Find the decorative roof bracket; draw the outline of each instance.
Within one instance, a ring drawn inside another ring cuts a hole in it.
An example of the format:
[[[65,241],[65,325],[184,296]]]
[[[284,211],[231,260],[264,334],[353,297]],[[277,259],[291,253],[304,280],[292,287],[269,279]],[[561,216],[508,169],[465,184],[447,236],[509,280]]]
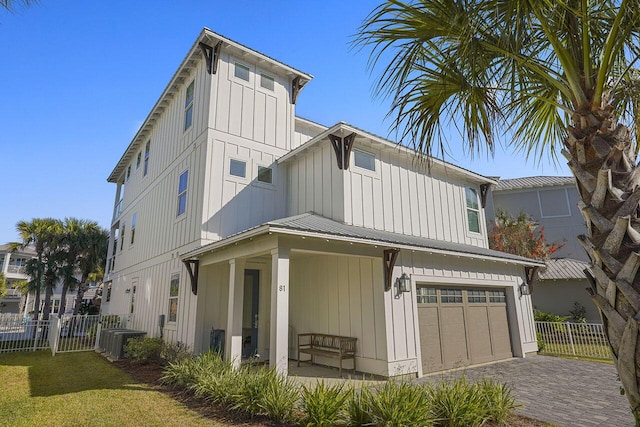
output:
[[[480,185],[480,193],[481,207],[484,208],[486,207],[486,201],[488,192],[491,186],[491,184],[486,183]]]
[[[391,289],[392,281],[392,274],[400,249],[385,249],[383,257],[384,265],[384,287],[385,291],[389,291]]]
[[[353,145],[355,138],[355,133],[352,133],[343,138],[333,134],[329,134],[329,138],[336,154],[337,163],[340,170],[346,170],[349,168],[350,160],[350,156]]]
[[[300,91],[304,86],[306,83],[300,76],[293,78],[292,85],[292,104],[296,104],[298,95]]]
[[[535,266],[536,267],[525,266],[525,274],[526,284],[528,285],[530,292],[533,292],[533,286],[536,276],[539,267]]]
[[[216,74],[219,60],[222,41],[220,41],[213,47],[212,47],[202,42],[198,43],[206,60],[207,70],[208,74]]]
[[[197,295],[198,276],[199,268],[199,259],[193,259],[191,260],[184,260],[183,262],[188,272],[190,279],[192,294]]]

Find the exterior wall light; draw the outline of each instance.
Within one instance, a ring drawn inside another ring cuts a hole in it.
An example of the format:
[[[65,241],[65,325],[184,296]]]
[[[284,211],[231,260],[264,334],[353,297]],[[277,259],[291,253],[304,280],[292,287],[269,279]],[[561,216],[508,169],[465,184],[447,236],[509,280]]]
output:
[[[520,295],[522,296],[531,294],[529,286],[527,283],[523,282],[519,287]]]
[[[411,280],[409,276],[405,273],[402,273],[402,275],[396,279],[395,284],[396,291],[395,298],[398,299],[402,293],[409,292],[411,291]]]

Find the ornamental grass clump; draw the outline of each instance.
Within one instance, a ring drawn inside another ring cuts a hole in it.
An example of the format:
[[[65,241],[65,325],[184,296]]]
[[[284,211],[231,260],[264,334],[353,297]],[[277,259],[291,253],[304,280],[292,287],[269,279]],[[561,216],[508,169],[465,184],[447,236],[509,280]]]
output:
[[[277,375],[268,381],[264,389],[260,406],[266,416],[275,421],[284,423],[294,420],[296,411],[296,407],[300,397],[300,389],[297,383],[296,383],[288,377],[281,375]]]
[[[490,421],[500,424],[504,423],[513,410],[520,406],[515,404],[515,398],[512,393],[510,385],[500,383],[491,379],[484,379],[476,383],[485,401],[485,407],[488,413]]]
[[[230,402],[232,409],[246,413],[252,417],[258,414],[264,413],[263,406],[264,395],[270,384],[277,383],[278,376],[277,372],[273,369],[260,368],[256,369],[249,365],[244,365],[234,373],[237,381],[230,397]]]
[[[399,382],[389,381],[380,387],[374,388],[363,388],[361,392],[361,404],[369,415],[371,425],[380,426],[421,426],[425,427],[434,425],[431,409],[427,391],[423,386],[406,382]],[[354,420],[350,420],[349,424],[353,425]]]
[[[517,407],[509,387],[492,380],[482,380],[476,383],[469,383],[463,376],[453,381],[443,381],[427,388],[433,416],[437,421],[435,425],[443,427],[453,427],[466,426],[471,427],[480,426],[490,421],[498,423],[504,422],[513,409]]]
[[[352,395],[350,388],[346,387],[344,383],[333,385],[326,385],[323,380],[312,386],[303,386],[302,390],[301,407],[304,414],[303,423],[308,426],[327,427],[345,423],[346,418],[347,401]]]

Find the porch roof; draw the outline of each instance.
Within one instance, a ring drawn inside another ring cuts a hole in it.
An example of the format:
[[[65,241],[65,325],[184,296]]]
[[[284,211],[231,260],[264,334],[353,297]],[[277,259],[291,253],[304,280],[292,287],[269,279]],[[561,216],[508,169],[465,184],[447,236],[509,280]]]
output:
[[[407,235],[346,224],[316,214],[312,212],[274,220],[180,255],[182,260],[196,258],[205,253],[237,242],[248,238],[269,233],[274,234],[296,235],[308,237],[317,237],[325,239],[412,250],[505,262],[530,266],[544,266],[543,262],[498,251],[464,244],[448,242]]]
[[[584,261],[567,258],[558,258],[556,259],[551,259],[546,262],[546,268],[540,270],[538,278],[539,281],[548,280],[565,280],[580,279],[587,280],[584,272],[585,268],[590,270],[590,264]]]

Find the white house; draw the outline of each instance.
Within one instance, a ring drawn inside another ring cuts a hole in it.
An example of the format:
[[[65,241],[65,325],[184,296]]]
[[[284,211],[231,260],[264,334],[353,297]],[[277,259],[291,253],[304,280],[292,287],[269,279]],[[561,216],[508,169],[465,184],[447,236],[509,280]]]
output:
[[[231,361],[256,352],[285,374],[288,360],[297,358],[297,335],[310,332],[355,337],[357,371],[385,376],[414,375],[510,357],[522,357],[537,350],[531,303],[525,286],[538,262],[488,249],[484,204],[487,188],[496,181],[435,159],[429,171],[413,151],[340,121],[329,128],[294,115],[300,92],[312,76],[204,28],[107,180],[117,185],[102,313],[135,313],[135,327],[174,342],[180,341],[200,352],[211,348],[213,331],[225,331],[225,355]],[[398,278],[404,275],[410,280],[408,289],[400,289]]]
[[[4,276],[6,280],[6,294],[0,300],[0,313],[8,313],[15,314],[23,312],[28,304],[28,295],[23,295],[20,289],[15,286],[17,283],[29,280],[29,276],[25,273],[25,267],[28,260],[34,258],[35,253],[30,247],[17,251],[12,251],[11,246],[6,244],[0,246],[0,271]]]
[[[541,269],[532,293],[533,305],[542,311],[561,315],[570,315],[576,303],[585,308],[585,317],[588,322],[601,323],[601,317],[587,290],[590,285],[583,271],[589,267],[589,258],[576,237],[587,233],[583,218],[579,209],[579,196],[574,178],[559,176],[536,176],[498,180],[489,193],[487,206],[489,221],[493,221],[495,212],[501,210],[515,216],[526,212],[543,228],[547,242],[563,242],[564,246],[552,256],[545,269]]]

